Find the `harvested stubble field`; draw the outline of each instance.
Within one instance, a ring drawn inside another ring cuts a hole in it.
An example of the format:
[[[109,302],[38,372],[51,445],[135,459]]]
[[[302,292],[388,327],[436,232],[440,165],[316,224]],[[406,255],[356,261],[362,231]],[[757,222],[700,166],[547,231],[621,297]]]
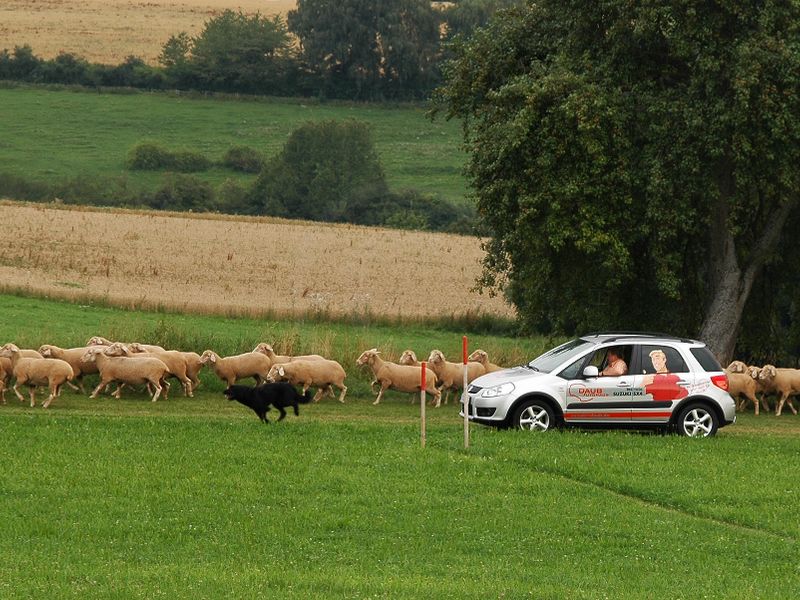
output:
[[[192,312],[251,314],[302,314],[320,312],[335,316],[362,314],[394,319],[432,319],[469,314],[512,315],[512,309],[499,297],[492,298],[470,291],[480,271],[482,252],[478,238],[441,234],[279,220],[115,210],[61,208],[56,206],[5,202],[0,205],[0,220],[16,241],[0,248],[0,281],[5,289],[25,290],[54,297],[99,300],[126,307],[161,307]]]
[[[239,10],[250,13],[259,12],[266,15],[285,13],[296,5],[293,0],[150,0],[144,1],[122,0],[4,0],[0,5],[0,47],[30,44],[38,56],[51,57],[63,51],[78,54],[94,62],[116,64],[132,53],[154,64],[163,45],[171,35],[184,31],[193,35],[199,33],[205,20],[226,9]]]

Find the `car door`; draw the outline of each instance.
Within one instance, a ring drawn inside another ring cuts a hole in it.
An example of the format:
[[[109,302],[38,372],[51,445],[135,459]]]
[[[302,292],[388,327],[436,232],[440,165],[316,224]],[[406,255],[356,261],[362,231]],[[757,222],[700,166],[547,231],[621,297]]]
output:
[[[689,370],[688,365],[678,349],[668,344],[653,344],[639,346],[639,366],[634,383],[643,390],[643,402],[632,412],[631,419],[636,422],[649,422],[664,423],[669,420],[675,407],[680,401],[688,396],[694,382],[694,376]]]
[[[568,381],[565,387],[565,421],[576,423],[614,423],[629,422],[631,418],[632,404],[643,401],[643,390],[634,385],[635,379],[630,370],[624,375],[616,376],[606,376],[584,379],[582,374],[584,367],[592,365],[601,370],[608,366],[608,350],[613,347],[607,346],[598,349],[580,365],[567,372],[575,377]],[[636,358],[633,346],[613,346],[621,355],[627,366]]]

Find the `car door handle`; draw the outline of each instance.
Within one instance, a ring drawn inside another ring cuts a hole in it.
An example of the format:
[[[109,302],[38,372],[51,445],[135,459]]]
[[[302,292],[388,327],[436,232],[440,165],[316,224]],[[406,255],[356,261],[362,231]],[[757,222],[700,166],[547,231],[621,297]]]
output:
[[[618,382],[618,386],[623,387],[630,387],[631,383],[625,380],[621,380]]]

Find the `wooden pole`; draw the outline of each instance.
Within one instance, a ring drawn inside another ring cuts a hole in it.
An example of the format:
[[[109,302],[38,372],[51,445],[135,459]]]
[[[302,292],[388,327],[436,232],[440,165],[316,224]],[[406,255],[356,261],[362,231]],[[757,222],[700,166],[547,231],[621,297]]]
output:
[[[469,398],[467,389],[468,385],[468,343],[467,336],[462,336],[463,380],[462,401],[464,418],[464,445],[465,449],[469,448],[470,442],[469,415]]]
[[[421,380],[420,403],[421,434],[421,447],[426,448],[426,388],[427,380],[426,382],[427,370],[427,362],[423,361],[421,364]]]

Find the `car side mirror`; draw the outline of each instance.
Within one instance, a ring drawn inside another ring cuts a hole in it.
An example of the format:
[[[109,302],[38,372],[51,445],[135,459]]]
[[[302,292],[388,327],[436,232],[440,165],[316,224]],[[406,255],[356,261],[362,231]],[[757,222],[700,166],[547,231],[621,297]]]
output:
[[[599,372],[597,367],[591,365],[584,368],[583,373],[583,377],[586,379],[599,377]]]

